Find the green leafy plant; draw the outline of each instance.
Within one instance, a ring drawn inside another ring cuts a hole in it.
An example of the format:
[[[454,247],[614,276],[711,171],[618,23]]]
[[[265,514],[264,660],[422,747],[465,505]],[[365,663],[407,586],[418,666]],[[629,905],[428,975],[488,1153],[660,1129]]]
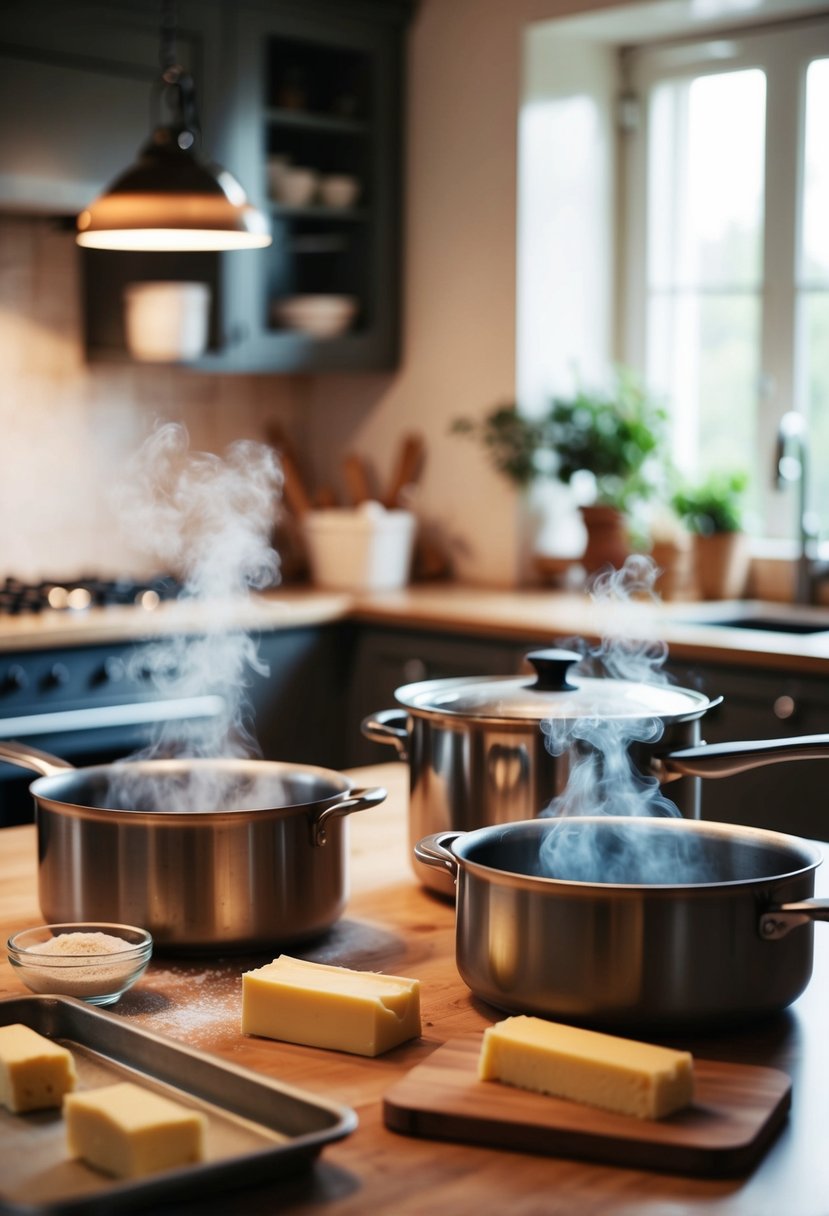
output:
[[[554,397],[544,414],[532,419],[519,414],[514,405],[499,405],[479,422],[459,418],[452,425],[452,432],[479,437],[497,470],[522,487],[541,477],[552,477],[568,485],[578,473],[592,474],[595,484],[595,502],[627,511],[637,502],[652,496],[657,486],[656,467],[666,447],[667,414],[662,405],[652,398],[628,369],[618,368],[610,391],[579,390],[571,397]]]
[[[522,487],[531,483],[539,473],[537,462],[538,454],[546,445],[544,421],[527,418],[519,413],[513,404],[503,404],[496,407],[479,422],[463,418],[456,419],[451,426],[452,433],[470,435],[480,439],[495,468],[515,484]]]
[[[673,494],[671,504],[677,514],[691,532],[701,535],[741,531],[743,527],[744,501],[749,482],[748,475],[742,470],[715,472],[698,483],[680,486]]]

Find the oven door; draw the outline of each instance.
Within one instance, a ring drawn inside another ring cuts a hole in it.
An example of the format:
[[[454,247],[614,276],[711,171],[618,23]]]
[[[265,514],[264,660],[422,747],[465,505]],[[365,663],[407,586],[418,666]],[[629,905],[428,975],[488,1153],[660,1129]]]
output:
[[[191,737],[215,724],[227,711],[221,695],[162,696],[135,664],[135,646],[109,646],[33,652],[0,658],[0,739],[27,742],[78,767],[108,762],[131,755],[157,740],[164,725],[174,723]],[[34,807],[28,791],[34,776],[14,766],[0,762],[0,827],[31,821]]]

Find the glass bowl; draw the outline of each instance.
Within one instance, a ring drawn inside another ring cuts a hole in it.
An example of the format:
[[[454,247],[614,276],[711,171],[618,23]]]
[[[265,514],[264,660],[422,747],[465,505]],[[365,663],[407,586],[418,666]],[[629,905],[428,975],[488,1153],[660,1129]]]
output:
[[[67,923],[41,926],[20,931],[8,939],[7,946],[9,961],[25,985],[34,993],[73,996],[95,1005],[112,1005],[136,982],[146,969],[152,953],[153,941],[149,932],[139,927],[108,923]]]

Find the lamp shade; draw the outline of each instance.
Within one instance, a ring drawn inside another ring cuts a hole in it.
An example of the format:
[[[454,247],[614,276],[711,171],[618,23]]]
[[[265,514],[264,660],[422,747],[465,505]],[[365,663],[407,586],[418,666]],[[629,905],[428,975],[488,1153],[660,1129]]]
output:
[[[201,159],[190,146],[180,146],[179,139],[186,144],[190,133],[174,127],[159,127],[139,154],[138,159],[77,217],[77,243],[96,249],[147,251],[207,251],[266,247],[272,241],[266,217],[249,202],[241,185],[227,170]]]

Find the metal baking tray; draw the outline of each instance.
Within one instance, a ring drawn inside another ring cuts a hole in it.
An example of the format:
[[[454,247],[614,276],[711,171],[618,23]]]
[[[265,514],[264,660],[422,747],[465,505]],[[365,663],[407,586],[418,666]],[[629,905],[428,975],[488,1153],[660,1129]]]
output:
[[[0,1025],[21,1023],[71,1049],[76,1062],[78,1091],[128,1079],[205,1113],[208,1121],[205,1161],[136,1180],[118,1181],[67,1155],[61,1110],[13,1114],[0,1106],[0,1212],[9,1216],[109,1212],[176,1198],[192,1198],[204,1193],[279,1179],[309,1165],[325,1145],[349,1135],[358,1125],[355,1111],[285,1085],[124,1022],[73,998],[34,996],[0,1000]]]

